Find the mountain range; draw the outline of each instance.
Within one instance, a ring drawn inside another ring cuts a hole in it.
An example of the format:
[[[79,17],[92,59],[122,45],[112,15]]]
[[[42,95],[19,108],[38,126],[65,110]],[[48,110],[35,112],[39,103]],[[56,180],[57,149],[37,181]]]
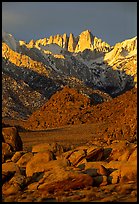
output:
[[[76,37],[71,32],[69,36],[65,33],[62,35],[59,34],[41,39],[36,40],[32,40],[28,43],[23,40],[17,40],[10,34],[3,31],[2,34],[2,118],[17,118],[26,119],[30,117],[34,111],[38,110],[41,107],[57,92],[63,89],[65,86],[74,89],[79,93],[89,98],[94,105],[110,100],[135,87],[137,88],[137,37],[117,43],[113,46],[111,46],[107,43],[93,35],[88,29]]]

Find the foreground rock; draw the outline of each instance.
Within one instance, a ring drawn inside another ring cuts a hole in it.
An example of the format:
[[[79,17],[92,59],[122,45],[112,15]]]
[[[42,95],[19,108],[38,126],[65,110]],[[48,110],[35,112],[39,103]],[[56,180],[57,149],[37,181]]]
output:
[[[19,149],[19,151],[23,149],[23,145],[20,137],[16,128],[17,127],[5,127],[3,128],[2,129],[2,134],[4,142],[9,144],[11,147],[13,151],[18,151]]]
[[[38,144],[33,146],[32,151],[33,152],[44,152],[48,150],[51,151],[56,155],[58,155],[64,152],[64,147],[62,145],[58,145],[60,144],[53,142],[55,143],[44,143]]]
[[[15,151],[21,151],[23,150],[23,146],[21,138],[19,135],[16,127],[4,127],[4,126],[3,124],[2,133],[2,163],[7,159],[12,157]]]
[[[72,148],[68,150],[57,143],[48,143],[33,146],[31,152],[23,151],[16,151],[11,158],[2,164],[2,180],[3,184],[2,186],[3,202],[31,202],[58,201],[73,202],[71,201],[93,202],[97,201],[106,202],[120,201],[121,199],[135,202],[137,197],[137,145],[126,141],[116,141],[109,145],[93,145],[88,144]]]

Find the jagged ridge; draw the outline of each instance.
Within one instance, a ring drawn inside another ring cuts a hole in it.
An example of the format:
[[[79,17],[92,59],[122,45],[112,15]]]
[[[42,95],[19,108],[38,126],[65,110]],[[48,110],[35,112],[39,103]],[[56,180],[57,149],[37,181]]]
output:
[[[74,88],[78,87],[77,91],[82,89],[84,94],[91,94],[92,90],[97,90],[102,91],[114,97],[135,86],[137,82],[137,56],[136,52],[137,48],[136,43],[136,38],[131,39],[115,45],[116,46],[111,47],[106,43],[91,34],[89,30],[82,32],[79,36],[75,37],[72,33],[68,38],[66,34],[62,35],[51,36],[50,38],[41,39],[36,41],[32,41],[28,44],[23,41],[16,41],[12,35],[4,33],[3,36],[2,50],[3,64],[3,87],[5,87],[3,91],[3,96],[7,96],[6,103],[4,103],[4,109],[8,114],[9,107],[14,110],[17,100],[10,105],[10,95],[6,88],[7,87],[16,90],[15,86],[23,82],[29,86],[33,90],[41,94],[42,98],[47,101],[54,92],[64,85],[69,85]],[[10,83],[10,87],[8,84],[6,77],[7,73],[11,77],[11,81],[16,81],[16,83]],[[16,98],[22,97],[20,96],[20,90],[14,94],[18,94]],[[104,99],[97,101],[100,102],[105,101],[105,97],[101,97]],[[31,108],[31,112],[36,109]],[[27,97],[31,97],[29,95],[25,94]],[[23,101],[29,101],[28,99]],[[90,89],[88,93],[88,89]]]
[[[85,30],[87,31],[83,31],[80,35],[76,37],[71,33],[70,32],[69,38],[65,32],[63,35],[56,34],[58,35],[52,36],[51,36],[48,38],[41,39],[34,41],[35,40],[31,40],[28,44],[24,41],[19,41],[20,43],[20,45],[24,45],[30,48],[36,47],[40,49],[41,45],[45,46],[49,44],[54,44],[54,43],[67,50],[71,52],[75,52],[76,53],[84,51],[86,49],[101,51],[103,52],[107,52],[111,50],[111,46],[109,44],[94,36],[92,34],[89,30]]]

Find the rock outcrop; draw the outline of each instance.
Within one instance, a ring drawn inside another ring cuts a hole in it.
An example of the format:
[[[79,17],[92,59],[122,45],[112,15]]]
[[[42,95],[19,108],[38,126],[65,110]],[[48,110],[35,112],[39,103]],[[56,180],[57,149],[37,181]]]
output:
[[[25,151],[17,151],[2,163],[2,198],[4,202],[9,201],[19,202],[31,201],[33,202],[44,201],[44,199],[49,201],[51,197],[56,201],[75,201],[75,197],[77,201],[99,201],[103,199],[109,201],[119,201],[128,195],[128,199],[134,198],[134,202],[136,200],[137,182],[137,154],[133,153],[137,150],[137,145],[133,143],[128,143],[126,140],[122,141],[115,141],[110,145],[104,144],[92,145],[87,144],[71,148],[69,150],[65,150],[55,157],[54,158],[55,149],[48,150],[48,148],[44,149],[43,151],[37,152],[32,151],[35,147],[32,148],[31,152]],[[129,152],[128,157],[124,157],[124,160],[117,160],[117,158],[124,156],[125,152]],[[48,143],[46,147],[54,146],[55,145]],[[111,149],[111,151],[106,155],[107,149]],[[117,146],[121,149],[118,152]],[[56,145],[60,147],[60,143]]]
[[[28,43],[27,43],[23,41],[19,41],[20,45],[24,45],[28,48],[32,48],[35,47],[40,48],[41,45],[45,46],[49,44],[56,44],[63,48],[64,48],[70,52],[74,52],[76,53],[84,51],[86,49],[92,50],[96,50],[102,52],[107,52],[111,50],[111,46],[109,44],[94,36],[92,34],[90,30],[84,30],[80,35],[76,37],[71,33],[69,34],[69,38],[65,32],[63,35],[58,34],[54,36],[50,36],[49,38],[45,38],[37,40],[36,41],[32,40]]]
[[[79,40],[75,50],[75,52],[81,52],[85,50],[86,49],[88,49],[92,50],[93,46],[93,44],[92,46],[94,38],[89,30],[82,32],[79,36]]]
[[[4,142],[9,144],[11,147],[13,151],[15,151],[22,150],[23,146],[22,141],[20,137],[16,128],[14,127],[6,127],[2,129],[2,134],[3,140]]]
[[[76,44],[74,35],[71,33],[70,34],[68,44],[68,51],[70,52],[74,52],[75,50]]]
[[[108,43],[104,42],[100,39],[92,35],[90,31],[88,30],[87,30],[83,32],[79,35],[79,40],[75,49],[75,51],[76,53],[81,52],[82,52],[87,49],[94,51],[95,50],[101,52],[105,52],[103,53],[110,51],[112,49],[110,45]]]
[[[5,159],[7,159],[13,155],[13,152],[18,151],[24,150],[23,149],[23,144],[21,138],[18,133],[17,128],[13,127],[3,127],[2,130],[2,163],[4,163]]]

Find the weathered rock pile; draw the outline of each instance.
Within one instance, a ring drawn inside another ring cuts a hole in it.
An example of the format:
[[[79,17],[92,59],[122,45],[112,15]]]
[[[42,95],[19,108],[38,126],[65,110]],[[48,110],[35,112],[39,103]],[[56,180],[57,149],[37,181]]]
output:
[[[136,134],[137,126],[137,92],[136,88],[132,89],[117,97],[107,102],[103,102],[103,103],[91,106],[91,100],[86,96],[78,93],[73,89],[66,87],[59,91],[53,95],[47,103],[40,109],[34,113],[32,115],[25,124],[25,127],[29,129],[45,129],[49,127],[57,127],[65,125],[73,124],[94,123],[103,123],[107,124],[107,128],[105,128],[103,134],[110,138],[114,138],[116,139],[123,138],[135,140],[137,133]]]
[[[50,127],[58,127],[62,125],[71,124],[72,124],[72,118],[77,117],[77,119],[82,114],[82,110],[85,109],[90,106],[91,100],[85,95],[79,93],[74,89],[72,89],[68,87],[64,87],[61,91],[55,93],[44,106],[41,107],[41,109],[33,113],[33,114],[29,119],[25,125],[26,128],[29,127],[33,130],[34,129],[39,129]],[[73,123],[74,125],[74,120]]]
[[[125,200],[130,198],[135,201],[137,192],[136,186],[137,170],[137,145],[134,143],[130,143],[126,140],[122,141],[115,140],[110,144],[91,144],[93,145],[88,144],[67,149],[63,146],[57,143],[44,143],[33,146],[30,152],[22,150],[19,148],[12,154],[7,155],[2,165],[2,184],[3,202],[40,202],[53,200],[56,201],[95,201],[100,200],[115,201],[119,200],[125,196]],[[8,134],[6,128],[3,128],[4,134]],[[14,127],[10,128],[11,131],[15,130]]]

